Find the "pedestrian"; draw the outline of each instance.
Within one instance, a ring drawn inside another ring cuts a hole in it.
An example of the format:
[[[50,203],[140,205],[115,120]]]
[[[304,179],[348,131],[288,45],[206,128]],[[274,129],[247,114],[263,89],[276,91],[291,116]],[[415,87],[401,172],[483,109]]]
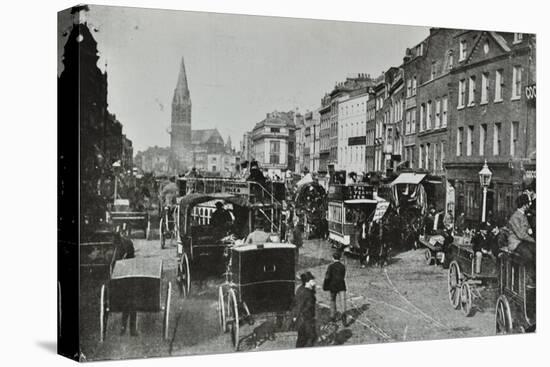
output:
[[[117,260],[131,259],[135,257],[135,250],[132,241],[128,238],[119,232],[116,232],[114,238],[114,244],[115,244]],[[121,325],[120,334],[121,336],[125,335],[126,331],[127,325],[129,326],[131,336],[137,336],[137,313],[135,310],[135,306],[127,302],[123,306],[123,310],[121,320]]]
[[[536,244],[535,240],[532,236],[533,232],[529,225],[526,213],[529,208],[530,204],[529,196],[525,194],[521,194],[517,199],[517,209],[511,217],[508,223],[511,232],[508,239],[508,247],[510,251],[514,251],[526,260],[531,265],[533,270],[535,269],[536,248]]]
[[[328,266],[323,284],[323,291],[330,291],[331,308],[331,312],[330,316],[332,321],[336,321],[336,314],[337,312],[336,301],[339,295],[343,305],[342,320],[345,325],[346,321],[345,316],[346,310],[346,284],[345,279],[346,269],[344,265],[340,262],[341,256],[340,252],[335,252],[332,256],[333,262]]]
[[[457,219],[456,218],[455,227],[456,232],[458,235],[462,235],[464,234],[465,226],[465,213],[463,212],[462,211]]]
[[[293,321],[296,326],[298,334],[295,348],[310,347],[314,346],[317,338],[316,325],[316,302],[315,289],[316,285],[314,276],[308,271],[300,276],[304,287],[299,287],[296,293],[294,307],[292,311],[293,317]]]

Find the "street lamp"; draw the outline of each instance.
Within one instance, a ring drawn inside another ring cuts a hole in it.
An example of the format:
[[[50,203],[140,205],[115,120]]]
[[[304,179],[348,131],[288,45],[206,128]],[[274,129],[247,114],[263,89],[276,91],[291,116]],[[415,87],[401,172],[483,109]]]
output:
[[[119,159],[112,164],[114,176],[115,176],[114,198],[114,203],[116,203],[117,195],[118,194],[117,191],[118,182],[117,178],[118,170],[121,166],[121,163]]]
[[[487,163],[486,159],[482,168],[479,172],[480,184],[483,189],[483,195],[482,214],[482,218],[481,222],[484,223],[486,220],[486,206],[487,192],[487,188],[489,187],[492,175],[492,173],[489,168],[487,164]]]

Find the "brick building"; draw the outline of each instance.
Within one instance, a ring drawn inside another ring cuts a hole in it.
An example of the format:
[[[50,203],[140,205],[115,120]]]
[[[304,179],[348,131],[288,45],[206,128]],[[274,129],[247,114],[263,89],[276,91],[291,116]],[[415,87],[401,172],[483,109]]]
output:
[[[327,93],[322,99],[321,104],[321,108],[319,109],[320,121],[320,134],[319,141],[320,145],[319,172],[328,172],[328,168],[330,153],[330,126],[331,112],[330,97]]]
[[[456,211],[465,213],[467,219],[474,222],[479,220],[482,197],[478,174],[485,160],[493,174],[487,197],[487,213],[491,212],[496,219],[504,220],[513,212],[517,195],[534,175],[536,154],[535,121],[536,110],[534,98],[527,98],[526,87],[535,86],[535,56],[536,44],[535,35],[479,31],[464,31],[454,34],[452,55],[456,55],[455,66],[451,70],[450,107],[453,111],[449,126],[450,149],[445,164],[448,180],[454,186],[456,194]]]
[[[366,131],[365,158],[365,162],[366,172],[371,172],[375,171],[375,127],[376,121],[375,117],[376,113],[376,95],[373,88],[369,93],[369,98],[367,101]]]

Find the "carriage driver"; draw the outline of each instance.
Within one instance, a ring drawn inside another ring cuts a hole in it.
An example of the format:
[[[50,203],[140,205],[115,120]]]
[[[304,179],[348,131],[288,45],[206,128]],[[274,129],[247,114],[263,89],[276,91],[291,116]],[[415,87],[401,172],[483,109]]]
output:
[[[211,219],[211,224],[215,230],[225,231],[232,223],[232,219],[231,215],[228,210],[224,209],[224,204],[220,201],[215,203],[216,209],[212,214]]]

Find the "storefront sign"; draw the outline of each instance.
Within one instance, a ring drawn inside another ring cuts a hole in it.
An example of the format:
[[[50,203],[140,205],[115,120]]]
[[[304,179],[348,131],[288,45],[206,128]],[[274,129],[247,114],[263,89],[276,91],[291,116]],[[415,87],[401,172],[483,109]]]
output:
[[[373,217],[373,221],[375,221],[380,219],[383,217],[389,206],[389,202],[385,201],[381,201],[383,202],[378,202],[375,212],[374,216]]]
[[[536,84],[534,84],[525,87],[525,94],[527,99],[530,100],[536,100]]]

